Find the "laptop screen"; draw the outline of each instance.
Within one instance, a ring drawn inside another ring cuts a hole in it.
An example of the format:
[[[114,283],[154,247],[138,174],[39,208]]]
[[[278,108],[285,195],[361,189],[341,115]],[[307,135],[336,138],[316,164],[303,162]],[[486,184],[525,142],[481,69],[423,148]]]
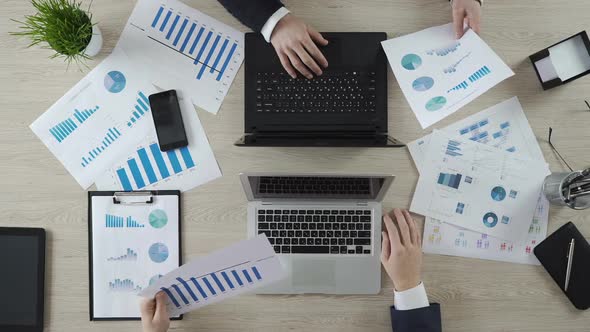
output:
[[[328,176],[324,175],[314,176],[285,176],[248,176],[248,180],[254,199],[275,198],[287,199],[291,198],[296,199],[306,198],[327,199],[346,199],[375,200],[381,191],[386,181],[386,177],[382,177],[360,176],[356,177],[344,176]]]

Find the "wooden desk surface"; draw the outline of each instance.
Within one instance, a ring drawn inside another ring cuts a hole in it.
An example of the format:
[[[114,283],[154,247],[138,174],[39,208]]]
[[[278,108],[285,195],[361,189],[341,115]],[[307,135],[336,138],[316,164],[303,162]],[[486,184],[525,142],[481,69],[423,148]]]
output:
[[[46,59],[50,52],[39,48],[25,49],[26,41],[10,36],[6,32],[16,30],[17,24],[9,20],[33,12],[30,3],[22,0],[0,0],[0,125],[2,136],[0,143],[0,226],[36,226],[48,230],[46,330],[58,332],[113,331],[140,331],[139,322],[88,322],[88,267],[86,194],[28,127],[41,114],[84,75],[75,66],[68,69],[61,61]],[[314,171],[395,173],[399,176],[384,201],[385,208],[408,207],[418,176],[407,149],[237,148],[232,143],[242,134],[244,77],[241,69],[218,115],[198,111],[224,175],[220,179],[186,193],[183,199],[183,255],[188,259],[245,238],[246,224],[246,201],[237,175],[244,171]],[[508,1],[488,0],[484,7],[482,36],[517,74],[435,126],[443,127],[513,96],[518,96],[552,170],[564,170],[546,142],[548,127],[553,126],[555,145],[576,169],[589,165],[590,113],[585,107],[582,98],[590,98],[590,76],[551,91],[543,92],[528,59],[529,55],[579,31],[589,28],[590,1],[530,0]],[[575,310],[541,267],[435,255],[425,255],[423,277],[431,301],[442,303],[444,331],[589,331],[590,313]],[[390,331],[389,307],[392,303],[392,284],[383,271],[382,293],[376,296],[243,296],[188,315],[182,322],[172,322],[172,331]],[[320,31],[384,31],[393,37],[449,22],[452,14],[446,0],[348,0],[290,1],[286,3],[290,9]],[[89,64],[92,68],[112,50],[134,5],[134,1],[95,0],[91,10],[105,37],[104,50]],[[389,130],[395,137],[408,142],[424,135],[390,71],[389,96]],[[590,213],[551,207],[549,233],[570,219],[590,238]],[[188,4],[243,31],[248,31],[214,0],[185,0]]]

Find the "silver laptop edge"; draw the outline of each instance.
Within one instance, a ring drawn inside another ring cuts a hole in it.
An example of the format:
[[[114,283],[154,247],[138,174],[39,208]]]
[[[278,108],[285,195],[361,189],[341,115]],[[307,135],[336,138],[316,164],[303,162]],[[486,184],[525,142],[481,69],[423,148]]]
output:
[[[375,294],[380,292],[381,282],[380,256],[381,252],[381,231],[382,201],[396,176],[389,174],[365,174],[307,173],[268,172],[248,172],[240,174],[240,179],[248,201],[248,222],[247,226],[249,239],[257,235],[257,210],[285,207],[294,209],[315,208],[330,209],[330,207],[345,209],[370,209],[372,217],[371,254],[278,254],[281,261],[289,273],[289,277],[285,280],[269,286],[258,292],[260,294],[293,294],[312,293],[335,294]],[[285,198],[279,197],[258,198],[253,188],[253,184],[250,180],[259,177],[332,177],[369,178],[383,181],[380,186],[379,191],[369,198],[343,198],[339,197],[322,199],[311,197],[307,198],[302,196]]]

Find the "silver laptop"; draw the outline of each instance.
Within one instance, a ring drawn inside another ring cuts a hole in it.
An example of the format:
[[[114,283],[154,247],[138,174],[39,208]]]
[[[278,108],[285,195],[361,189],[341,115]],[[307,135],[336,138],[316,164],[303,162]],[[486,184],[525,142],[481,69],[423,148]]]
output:
[[[381,291],[381,271],[380,267],[382,200],[394,179],[393,175],[373,175],[361,174],[351,175],[321,174],[246,173],[239,175],[248,200],[248,238],[265,233],[288,272],[288,278],[263,289],[258,293],[277,294],[319,293],[328,294],[375,294]]]

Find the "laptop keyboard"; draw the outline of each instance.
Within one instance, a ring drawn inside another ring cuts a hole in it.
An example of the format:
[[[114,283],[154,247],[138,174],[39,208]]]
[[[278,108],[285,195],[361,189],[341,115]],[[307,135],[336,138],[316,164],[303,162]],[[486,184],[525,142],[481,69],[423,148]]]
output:
[[[298,210],[258,209],[257,214],[257,233],[266,235],[277,254],[371,254],[372,218],[372,211],[367,209],[345,210]]]
[[[347,113],[374,113],[376,109],[376,89],[375,72],[351,71],[328,71],[310,80],[302,77],[294,79],[284,72],[257,72],[256,87],[256,111],[263,113],[277,113],[281,114],[302,113],[332,113],[336,114]]]
[[[353,178],[331,177],[260,177],[258,188],[258,192],[262,194],[303,194],[308,195],[312,194],[317,195],[371,195],[371,179],[367,178]]]

